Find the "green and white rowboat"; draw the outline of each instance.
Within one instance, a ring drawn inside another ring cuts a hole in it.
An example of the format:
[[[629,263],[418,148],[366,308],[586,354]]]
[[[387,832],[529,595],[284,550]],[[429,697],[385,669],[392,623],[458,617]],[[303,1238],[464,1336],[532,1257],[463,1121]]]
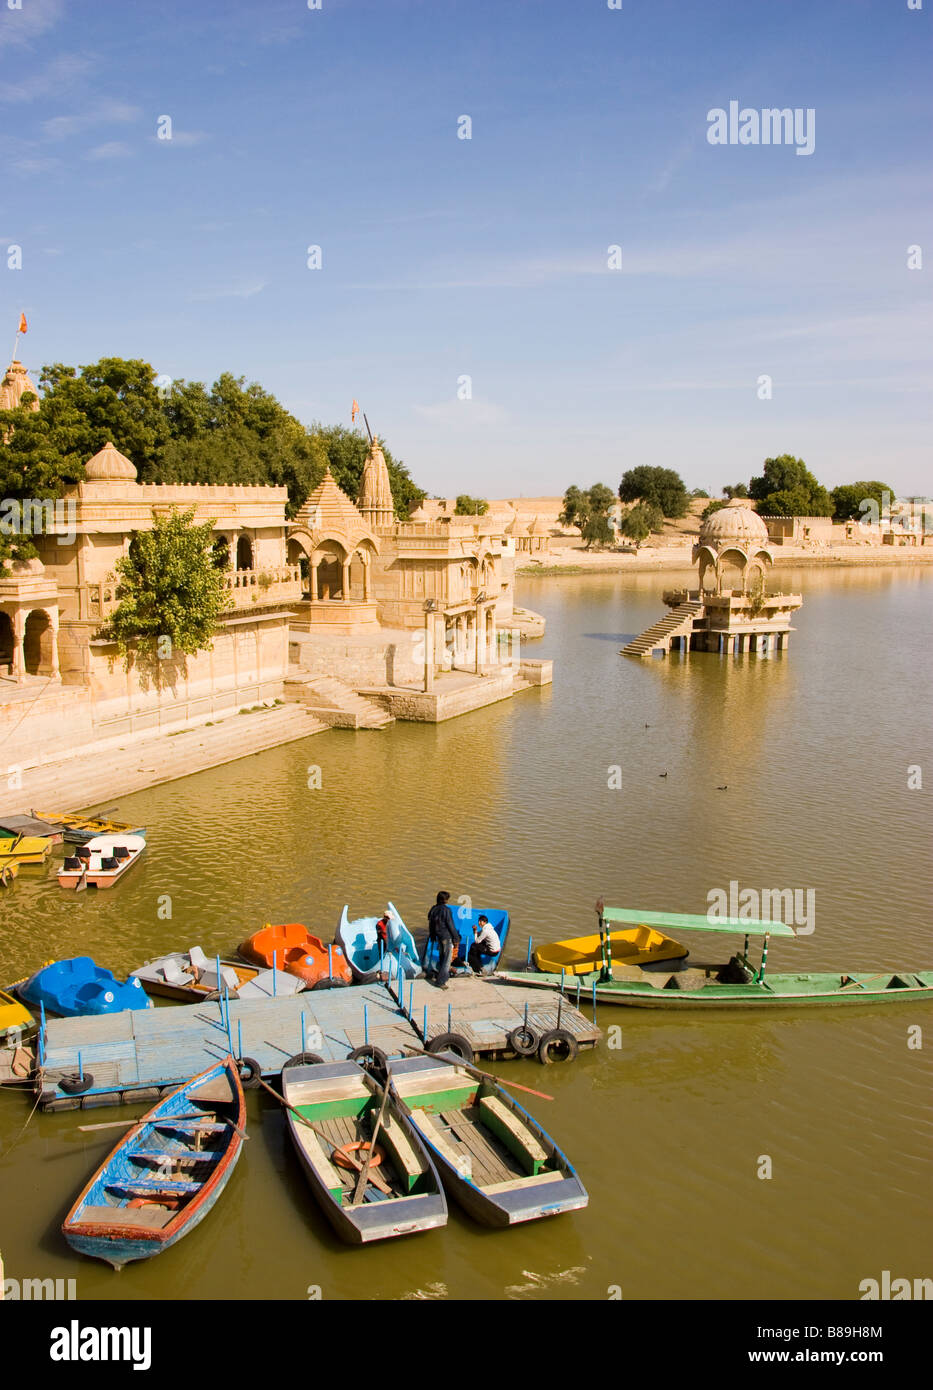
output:
[[[722,918],[711,921],[704,915],[660,913],[602,907],[600,913],[600,936],[604,943],[602,966],[586,975],[571,976],[533,971],[496,971],[498,982],[561,990],[573,1000],[579,991],[580,999],[644,1008],[697,1009],[752,1007],[761,1008],[812,1005],[859,1005],[902,1002],[924,996],[933,997],[933,971],[872,971],[801,973],[765,972],[770,937],[797,937],[794,928],[783,922]],[[624,923],[650,926],[675,934],[690,931],[743,934],[745,946],[726,964],[701,965],[695,962],[664,962],[654,969],[612,964],[609,941],[612,926]],[[750,938],[762,938],[761,958],[756,966],[749,957]]]

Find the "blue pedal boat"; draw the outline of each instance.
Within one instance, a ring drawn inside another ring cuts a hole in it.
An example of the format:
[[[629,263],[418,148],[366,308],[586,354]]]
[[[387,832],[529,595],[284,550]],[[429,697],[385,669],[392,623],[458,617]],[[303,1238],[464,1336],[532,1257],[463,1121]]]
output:
[[[194,1229],[215,1204],[231,1175],[242,1148],[246,1115],[243,1087],[235,1061],[229,1056],[167,1095],[128,1131],[85,1187],[61,1227],[68,1244],[79,1253],[103,1259],[119,1270],[126,1263],[160,1254]]]
[[[460,945],[456,956],[451,965],[451,973],[471,974],[467,956],[475,940],[479,916],[485,916],[500,939],[500,950],[497,954],[483,953],[481,967],[483,974],[492,974],[500,961],[506,945],[510,923],[509,913],[505,910],[484,908],[468,909],[464,906],[451,906],[452,915],[460,937]],[[436,970],[439,960],[439,949],[436,943],[429,942],[425,949],[424,970]]]
[[[97,965],[90,957],[78,957],[51,963],[43,967],[16,988],[22,999],[36,1006],[43,1005],[46,1010],[65,1017],[146,1009],[153,1006],[137,977],[121,983],[111,971]]]
[[[349,920],[348,907],[344,906],[336,933],[336,941],[342,948],[356,981],[360,983],[370,983],[385,975],[397,979],[400,970],[404,978],[416,978],[422,973],[418,950],[414,939],[394,905],[389,901],[386,914],[389,919],[387,932],[388,950],[381,949],[376,928],[377,916]]]

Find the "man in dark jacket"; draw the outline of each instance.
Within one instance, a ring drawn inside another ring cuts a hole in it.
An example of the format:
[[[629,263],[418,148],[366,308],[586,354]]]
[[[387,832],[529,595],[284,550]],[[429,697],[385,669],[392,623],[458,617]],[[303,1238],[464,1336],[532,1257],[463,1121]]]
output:
[[[455,946],[459,946],[459,937],[449,905],[450,893],[441,891],[437,894],[436,903],[429,911],[428,918],[429,941],[436,941],[438,949],[438,966],[434,982],[439,989],[447,989],[453,951]]]

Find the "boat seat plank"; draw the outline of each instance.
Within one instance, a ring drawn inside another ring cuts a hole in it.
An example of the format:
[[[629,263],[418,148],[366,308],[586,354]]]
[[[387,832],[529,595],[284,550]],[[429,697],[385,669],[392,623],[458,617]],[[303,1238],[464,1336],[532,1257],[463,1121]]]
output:
[[[423,1165],[409,1137],[393,1115],[385,1113],[378,1141],[387,1148],[394,1170],[393,1177],[397,1174],[403,1191],[409,1192],[423,1171]]]
[[[107,1184],[108,1191],[132,1197],[136,1196],[145,1197],[157,1193],[175,1196],[192,1194],[201,1190],[202,1183],[197,1181],[168,1178],[142,1179],[133,1178],[126,1181],[117,1180]]]
[[[447,1162],[456,1168],[460,1160],[461,1156],[450,1142],[442,1127],[437,1122],[436,1117],[421,1109],[411,1111],[413,1121],[419,1129],[430,1141]]]
[[[226,1149],[206,1149],[201,1151],[194,1150],[183,1152],[175,1152],[164,1150],[137,1150],[127,1151],[126,1156],[133,1161],[143,1163],[163,1164],[167,1162],[186,1164],[211,1163],[219,1161],[225,1155]]]
[[[182,1137],[192,1137],[197,1134],[212,1133],[220,1133],[230,1128],[230,1124],[204,1121],[198,1119],[180,1120],[174,1121],[156,1121],[153,1128],[159,1131],[169,1130],[178,1132]]]
[[[533,1175],[530,1175],[484,1186],[484,1191],[490,1194],[522,1189],[562,1178],[560,1173],[552,1171],[543,1171]]]
[[[479,1109],[487,1126],[523,1164],[529,1173],[536,1174],[547,1160],[548,1155],[534,1134],[521,1119],[496,1096],[486,1096],[479,1101]]]
[[[78,1218],[78,1224],[87,1224],[116,1225],[155,1230],[165,1228],[180,1213],[155,1205],[134,1209],[106,1205],[89,1206],[83,1208]]]

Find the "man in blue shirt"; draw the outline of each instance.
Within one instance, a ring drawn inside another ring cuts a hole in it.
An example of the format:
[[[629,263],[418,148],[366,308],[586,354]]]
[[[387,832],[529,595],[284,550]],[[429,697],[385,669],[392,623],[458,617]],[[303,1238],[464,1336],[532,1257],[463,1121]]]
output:
[[[438,947],[439,961],[434,983],[440,989],[447,989],[454,947],[459,945],[459,936],[448,903],[451,895],[447,892],[441,891],[437,893],[436,904],[429,910],[428,918],[429,942],[436,941]]]

